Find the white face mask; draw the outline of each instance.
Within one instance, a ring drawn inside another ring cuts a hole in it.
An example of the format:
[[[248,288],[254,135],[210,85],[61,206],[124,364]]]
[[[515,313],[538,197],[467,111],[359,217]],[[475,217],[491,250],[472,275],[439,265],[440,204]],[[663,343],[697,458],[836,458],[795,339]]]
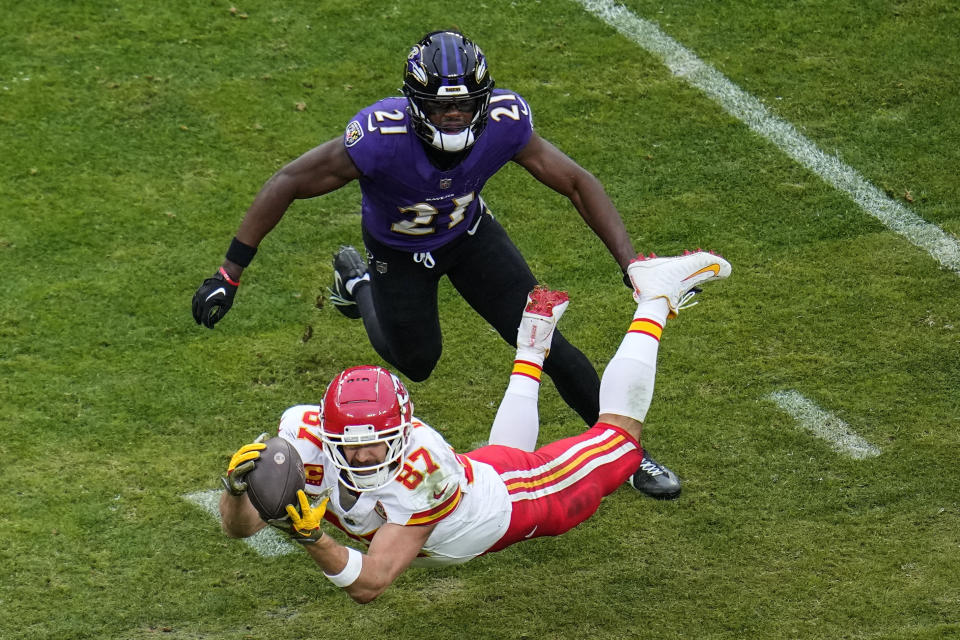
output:
[[[364,492],[374,490],[387,484],[392,478],[391,470],[387,467],[381,467],[372,473],[364,474],[355,473],[349,469],[345,469],[345,473],[349,476],[349,482],[342,482],[348,488],[355,491]]]
[[[433,137],[430,143],[433,147],[446,152],[454,152],[461,151],[472,145],[475,141],[473,130],[469,125],[459,132],[455,134],[443,133],[428,121],[424,123],[433,132]]]
[[[365,425],[361,427],[347,427],[345,436],[332,438],[326,436],[322,437],[324,449],[335,467],[340,471],[339,480],[347,489],[357,492],[372,491],[385,485],[396,477],[402,468],[404,450],[409,439],[410,422],[386,431],[372,434],[372,427]],[[354,466],[349,463],[340,448],[344,444],[370,444],[382,442],[387,444],[384,460],[367,466]],[[357,430],[370,435],[353,435],[353,430]],[[364,431],[367,426],[371,431]]]
[[[431,146],[443,152],[457,152],[462,151],[473,145],[476,140],[475,127],[481,115],[476,112],[466,127],[457,133],[444,133],[435,125],[431,122],[424,111],[420,109],[413,100],[407,99],[411,114],[427,131],[431,137],[428,141]],[[425,136],[421,135],[421,139],[426,140]]]

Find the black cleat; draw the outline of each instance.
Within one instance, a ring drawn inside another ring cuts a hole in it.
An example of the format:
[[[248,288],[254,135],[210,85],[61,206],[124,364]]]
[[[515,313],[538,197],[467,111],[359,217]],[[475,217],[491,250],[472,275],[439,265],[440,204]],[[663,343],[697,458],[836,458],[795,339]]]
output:
[[[645,451],[641,465],[626,482],[635,489],[655,499],[669,500],[677,498],[681,492],[681,484],[675,473],[652,458]]]
[[[359,319],[361,315],[354,296],[347,291],[345,283],[356,278],[368,278],[366,264],[360,254],[354,247],[345,245],[340,247],[333,257],[334,282],[333,287],[329,289],[331,303],[345,316],[352,319]]]

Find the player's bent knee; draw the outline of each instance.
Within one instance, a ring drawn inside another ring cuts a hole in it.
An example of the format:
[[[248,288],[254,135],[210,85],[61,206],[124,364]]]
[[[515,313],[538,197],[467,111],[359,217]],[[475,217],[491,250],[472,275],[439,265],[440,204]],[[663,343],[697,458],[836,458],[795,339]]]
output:
[[[439,356],[435,358],[425,359],[421,358],[415,359],[410,359],[399,363],[395,366],[401,373],[412,381],[417,382],[421,382],[427,379],[431,374],[439,360]]]

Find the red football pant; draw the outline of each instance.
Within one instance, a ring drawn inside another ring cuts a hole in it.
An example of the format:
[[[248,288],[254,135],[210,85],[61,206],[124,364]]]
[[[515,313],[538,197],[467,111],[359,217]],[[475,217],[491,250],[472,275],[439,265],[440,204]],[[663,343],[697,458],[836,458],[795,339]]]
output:
[[[511,521],[507,533],[486,552],[497,551],[525,539],[562,534],[589,518],[597,509],[602,499],[624,483],[641,464],[643,452],[638,442],[625,431],[613,425],[599,423],[580,435],[556,441],[532,452],[499,445],[486,446],[465,454],[468,458],[489,464],[495,468],[505,483],[512,502]]]

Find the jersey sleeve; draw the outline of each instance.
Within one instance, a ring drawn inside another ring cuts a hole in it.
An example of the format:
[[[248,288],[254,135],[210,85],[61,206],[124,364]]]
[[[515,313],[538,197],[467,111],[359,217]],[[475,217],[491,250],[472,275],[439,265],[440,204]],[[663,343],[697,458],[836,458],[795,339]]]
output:
[[[288,408],[282,415],[279,426],[279,435],[289,441],[297,450],[304,465],[305,479],[305,491],[309,494],[315,494],[320,492],[323,485],[325,465],[325,457],[322,442],[319,436],[319,419],[320,407],[316,405],[299,405]]]
[[[517,93],[504,89],[498,89],[493,92],[488,109],[488,129],[499,142],[496,146],[505,148],[510,159],[526,146],[533,134],[533,115],[528,103]]]
[[[401,152],[410,129],[405,107],[406,101],[401,98],[386,98],[363,109],[352,118],[345,128],[343,140],[347,152],[361,173],[367,177],[377,177],[378,168],[383,164],[383,158],[389,158]]]

